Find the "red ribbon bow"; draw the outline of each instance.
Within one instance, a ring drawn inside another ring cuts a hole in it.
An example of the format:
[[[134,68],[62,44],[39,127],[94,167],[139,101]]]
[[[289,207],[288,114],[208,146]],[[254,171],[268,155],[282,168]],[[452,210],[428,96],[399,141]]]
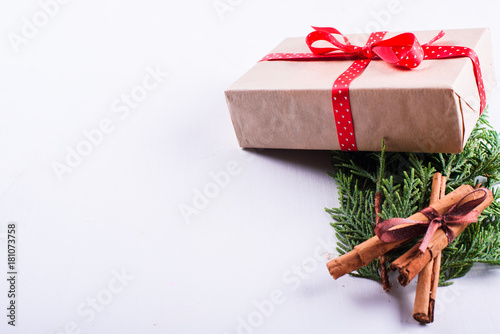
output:
[[[387,32],[376,32],[371,34],[365,46],[361,47],[352,45],[346,36],[340,33],[337,29],[328,27],[313,27],[314,31],[306,37],[306,43],[313,53],[274,53],[266,55],[261,61],[310,61],[343,60],[350,59],[355,60],[351,66],[335,80],[332,89],[332,103],[335,119],[339,144],[341,149],[347,151],[357,151],[349,97],[349,86],[352,81],[359,76],[368,65],[372,59],[380,59],[392,64],[412,69],[417,67],[424,59],[437,59],[461,57],[469,57],[472,61],[480,99],[480,113],[482,113],[486,105],[486,97],[478,57],[476,53],[470,48],[457,46],[437,46],[431,45],[446,34],[442,31],[427,43],[421,45],[413,33],[404,33],[383,41],[383,39]],[[317,42],[327,42],[331,46],[313,46]],[[344,42],[338,40],[334,35],[339,35]]]
[[[357,59],[362,58],[370,59],[376,56],[381,59],[389,63],[409,68],[414,68],[418,66],[424,58],[424,47],[433,43],[445,35],[443,30],[430,41],[422,46],[420,44],[413,33],[404,33],[386,40],[374,41],[383,38],[387,32],[380,32],[372,34],[367,44],[363,47],[355,46],[350,43],[348,39],[335,28],[324,28],[312,27],[316,30],[312,32],[306,37],[306,43],[312,52],[316,55],[328,55],[332,58],[350,56]],[[333,47],[315,47],[313,44],[319,41],[324,41],[330,43]],[[333,36],[338,35],[343,37],[345,45]]]
[[[446,212],[442,215],[430,206],[420,211],[423,214],[430,220],[428,222],[422,221],[416,221],[400,218],[394,218],[386,220],[375,226],[375,233],[381,241],[386,242],[402,241],[413,238],[425,233],[424,237],[419,248],[421,252],[425,251],[432,237],[438,228],[442,228],[448,239],[449,244],[455,239],[455,235],[452,229],[447,225],[452,224],[466,224],[476,222],[480,213],[474,209],[486,199],[488,195],[488,191],[484,188],[479,188],[466,195]],[[467,197],[477,192],[484,192],[483,196],[473,200],[463,203]],[[399,228],[393,228],[402,224],[407,225]]]

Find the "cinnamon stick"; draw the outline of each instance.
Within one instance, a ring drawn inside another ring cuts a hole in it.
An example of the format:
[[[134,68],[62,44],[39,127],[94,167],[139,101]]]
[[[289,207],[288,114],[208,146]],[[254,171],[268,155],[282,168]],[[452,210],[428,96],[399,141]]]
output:
[[[439,284],[440,270],[441,264],[442,254],[440,251],[433,261],[433,269],[431,279],[432,286],[431,286],[429,306],[429,312],[428,316],[429,318],[429,322],[433,322],[434,320],[434,312],[437,290],[437,288]]]
[[[399,270],[399,275],[398,280],[402,286],[406,286],[425,266],[428,263],[436,257],[448,244],[448,239],[445,233],[442,229],[438,229],[433,236],[427,248],[423,254],[419,249],[421,243],[419,242],[413,247],[399,258],[392,262],[390,266],[392,270]],[[474,209],[480,213],[489,205],[490,205],[493,199],[492,193],[488,189],[488,194],[484,202],[483,202]],[[465,223],[463,224],[456,224],[449,226],[453,231],[456,237],[463,232],[469,224]],[[467,202],[471,200],[478,199],[484,195],[480,193],[474,193]],[[474,189],[470,186],[460,186],[463,187],[467,187],[470,192]],[[449,195],[448,195],[435,204],[445,200]]]
[[[434,259],[426,265],[418,275],[413,314],[414,319],[422,323],[429,323],[434,321],[434,308],[436,295],[440,272],[441,258],[441,252],[439,252]],[[432,205],[445,195],[446,179],[441,173],[435,173],[433,177],[432,187],[430,199],[430,204]]]
[[[331,275],[336,279],[359,268],[368,264],[375,259],[409,240],[404,240],[386,243],[382,242],[376,235],[366,241],[354,247],[353,250],[339,257],[328,262],[327,267]],[[463,197],[473,189],[467,185],[463,185],[447,195],[431,206],[442,215]],[[427,217],[421,213],[417,213],[407,218],[416,221],[428,221]],[[427,261],[424,265],[430,261],[432,257],[429,257]]]
[[[434,313],[436,296],[437,292],[437,288],[439,284],[440,270],[441,266],[442,252],[438,252],[437,256],[433,259],[434,264],[431,279],[431,288],[429,306],[429,318],[430,322],[434,322]],[[440,197],[444,197],[446,193],[446,177],[442,177],[441,182],[442,182],[440,192],[441,192]]]

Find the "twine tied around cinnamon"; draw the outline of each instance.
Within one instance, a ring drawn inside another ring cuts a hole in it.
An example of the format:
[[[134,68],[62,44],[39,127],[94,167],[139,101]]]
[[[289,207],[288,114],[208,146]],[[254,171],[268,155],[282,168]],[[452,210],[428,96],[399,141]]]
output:
[[[394,242],[414,238],[425,233],[419,249],[423,253],[426,249],[432,237],[438,228],[443,228],[450,244],[455,238],[455,234],[447,224],[466,224],[476,222],[480,213],[473,209],[485,201],[488,195],[488,191],[484,188],[479,188],[468,193],[447,211],[442,215],[430,206],[419,211],[429,219],[429,222],[421,221],[415,221],[403,218],[392,218],[384,221],[375,227],[375,233],[382,242]],[[465,199],[477,192],[483,192],[484,196],[468,201]]]

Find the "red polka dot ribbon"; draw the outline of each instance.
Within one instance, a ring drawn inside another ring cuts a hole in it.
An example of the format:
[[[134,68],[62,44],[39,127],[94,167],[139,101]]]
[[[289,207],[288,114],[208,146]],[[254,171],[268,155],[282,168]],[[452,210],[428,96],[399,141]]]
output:
[[[458,46],[436,46],[430,45],[446,34],[442,31],[426,44],[421,46],[413,33],[404,33],[388,39],[383,40],[387,32],[373,32],[364,47],[352,45],[348,39],[335,28],[323,28],[313,27],[314,31],[306,37],[306,43],[313,53],[274,53],[266,55],[261,61],[309,61],[342,60],[354,60],[353,64],[335,80],[332,89],[332,105],[335,118],[338,140],[342,151],[357,151],[349,97],[349,87],[351,82],[359,76],[368,65],[372,59],[380,59],[392,64],[412,69],[417,67],[424,59],[440,59],[462,57],[467,57],[472,60],[475,77],[480,99],[480,113],[482,113],[486,105],[486,99],[479,61],[477,54],[470,48]],[[330,46],[317,47],[313,45],[319,41],[328,42]],[[334,36],[339,35],[344,42],[342,42]]]

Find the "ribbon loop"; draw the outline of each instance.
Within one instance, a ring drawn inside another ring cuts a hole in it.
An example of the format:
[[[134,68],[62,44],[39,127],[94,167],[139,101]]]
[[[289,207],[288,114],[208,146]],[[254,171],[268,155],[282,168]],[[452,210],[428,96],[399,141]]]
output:
[[[424,237],[419,248],[421,252],[425,252],[434,234],[439,228],[443,229],[448,239],[449,244],[455,239],[455,234],[449,225],[452,224],[466,224],[476,222],[480,213],[474,209],[486,199],[488,195],[488,191],[484,188],[480,188],[470,192],[461,199],[446,212],[442,215],[430,206],[420,211],[429,220],[428,222],[411,220],[402,218],[394,218],[386,220],[379,224],[375,228],[375,233],[381,241],[388,242],[401,241],[416,237],[424,233]],[[484,196],[466,202],[467,198],[478,192],[483,192]]]
[[[413,33],[404,33],[377,43],[372,46],[373,52],[379,56],[383,60],[390,63],[409,68],[414,68],[418,67],[424,58],[424,52],[422,47]]]
[[[343,53],[354,53],[360,49],[362,49],[351,44],[347,37],[342,34],[337,30],[333,28],[324,28],[312,27],[316,30],[312,32],[306,37],[306,43],[313,54],[318,55],[324,55],[332,52],[336,52],[340,51]],[[313,45],[317,42],[326,42],[332,45],[334,47],[316,47]],[[341,43],[338,39],[335,38],[335,35],[339,35],[343,37],[345,44]]]

